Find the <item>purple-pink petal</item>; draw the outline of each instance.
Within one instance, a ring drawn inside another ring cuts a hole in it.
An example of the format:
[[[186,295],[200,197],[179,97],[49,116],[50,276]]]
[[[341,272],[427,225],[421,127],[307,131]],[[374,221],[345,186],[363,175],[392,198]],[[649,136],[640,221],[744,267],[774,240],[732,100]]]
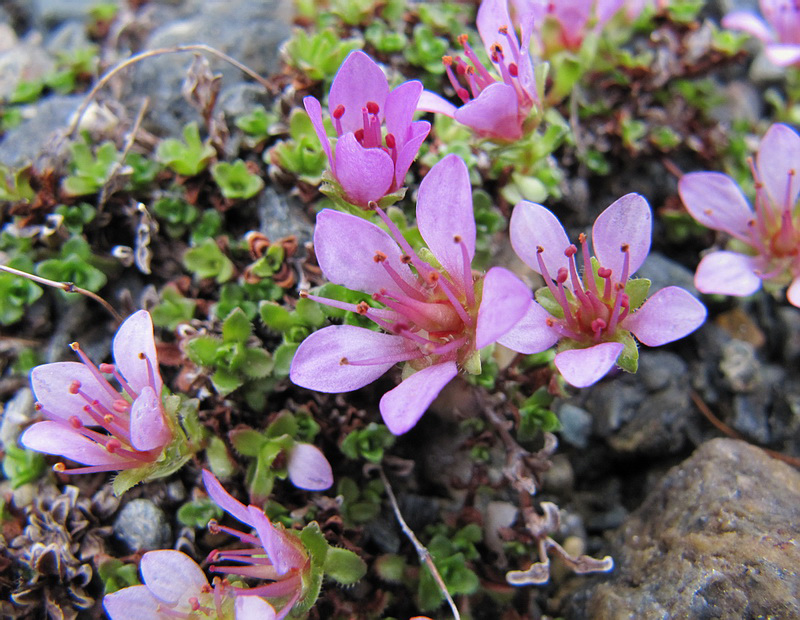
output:
[[[348,200],[353,204],[364,207],[368,206],[370,201],[379,201],[389,190],[394,179],[395,173],[394,163],[390,155],[380,148],[365,148],[356,139],[353,133],[346,133],[337,141],[335,149],[336,173],[336,179],[341,186]]]
[[[398,435],[403,434],[413,428],[446,384],[459,373],[455,362],[449,361],[425,368],[404,379],[399,385],[385,394],[380,401],[380,411],[385,424],[393,434]]]
[[[235,599],[234,606],[235,620],[276,620],[277,616],[274,608],[266,601],[257,596],[248,596],[239,594]]]
[[[332,115],[339,105],[344,105],[344,112],[340,119],[343,133],[354,132],[363,126],[362,108],[369,102],[375,102],[379,107],[379,119],[383,119],[386,100],[389,93],[388,81],[380,67],[366,54],[359,49],[350,53],[343,62],[332,84],[329,95],[329,110]]]
[[[520,258],[524,262],[535,271],[541,274],[537,256],[537,247],[543,248],[541,255],[545,266],[551,278],[556,278],[559,268],[568,268],[568,260],[564,253],[570,242],[564,229],[556,216],[544,206],[532,202],[522,201],[515,206],[510,222],[510,238],[513,249]]]
[[[153,323],[149,312],[140,310],[129,317],[119,328],[114,338],[112,347],[115,364],[133,390],[138,393],[147,385],[152,386],[157,395],[161,395],[163,384],[159,370],[154,337]],[[143,359],[142,355],[146,356],[147,360]]]
[[[309,117],[313,127],[323,149],[326,153],[331,170],[335,177],[335,164],[328,136],[323,122],[321,106],[318,100],[312,96],[308,96],[303,99],[304,107]]]
[[[433,254],[452,278],[460,280],[465,270],[461,245],[454,241],[458,236],[466,246],[470,263],[475,253],[476,230],[472,199],[472,189],[467,168],[463,160],[455,154],[450,154],[433,166],[423,179],[420,185],[417,204],[417,223],[420,234]]]
[[[136,450],[145,451],[161,448],[171,440],[172,434],[164,417],[160,399],[151,387],[145,387],[131,406],[130,423],[131,444]]]
[[[671,286],[659,290],[636,311],[624,321],[624,328],[630,330],[639,341],[648,346],[659,346],[684,337],[700,327],[706,319],[707,313],[705,306],[687,291],[679,287]]]
[[[567,382],[575,387],[581,388],[590,386],[606,375],[613,366],[625,347],[621,344],[616,342],[607,342],[583,349],[574,349],[561,352],[556,355],[554,362],[559,371]]]
[[[520,124],[518,95],[516,90],[513,86],[500,82],[495,82],[484,89],[478,96],[462,106],[455,111],[454,118],[460,123],[472,129],[481,135],[507,141],[513,141],[519,139],[522,135],[522,129]]]
[[[417,110],[422,111],[441,114],[453,118],[455,114],[457,107],[439,95],[430,91],[424,90],[421,94],[417,106]]]
[[[482,300],[478,313],[476,329],[475,346],[478,350],[496,341],[511,330],[525,315],[531,303],[531,297],[529,289],[516,275],[502,267],[493,267],[487,273],[484,279]]]
[[[398,147],[402,146],[409,137],[409,131],[420,95],[423,89],[421,82],[414,80],[402,83],[393,89],[389,94],[386,101],[385,118],[386,130],[394,136]]]
[[[398,286],[381,263],[374,260],[377,251],[386,256],[386,265],[399,274],[402,279],[410,284],[415,284],[415,278],[408,266],[401,261],[403,252],[394,240],[383,230],[374,224],[354,215],[328,209],[324,209],[317,216],[314,238],[314,247],[318,262],[326,278],[330,281],[350,289],[373,293],[385,288],[389,291],[398,291]]]
[[[291,451],[287,465],[289,477],[293,485],[299,488],[312,491],[320,491],[330,488],[333,483],[332,467],[322,452],[315,446],[305,443],[297,443]]]
[[[788,301],[793,305],[800,308],[800,277],[794,277],[791,283],[786,292]]]
[[[765,48],[765,52],[770,61],[779,66],[784,67],[794,66],[800,64],[800,44],[775,44],[767,44]]]
[[[482,0],[476,18],[476,25],[485,49],[491,56],[493,43],[499,43],[505,51],[508,46],[508,40],[498,31],[505,26],[515,45],[519,49],[511,18],[509,13],[507,0]]]
[[[756,273],[757,263],[755,258],[734,252],[726,251],[715,251],[704,256],[697,268],[694,281],[697,289],[702,293],[738,296],[747,296],[757,291],[761,286],[762,282]]]
[[[377,379],[399,361],[412,357],[408,341],[401,336],[377,332],[351,325],[331,325],[313,333],[302,342],[296,352],[290,368],[290,378],[296,385],[317,391],[329,393],[348,392],[362,387]],[[348,361],[357,362],[377,359],[387,360],[363,365],[347,363]]]
[[[62,423],[50,421],[42,421],[34,424],[24,431],[19,442],[28,449],[53,455],[58,455],[81,464],[101,466],[118,464],[126,459],[109,452],[102,446]]]
[[[535,301],[531,300],[525,315],[511,330],[498,339],[498,343],[514,351],[525,354],[532,354],[544,351],[557,343],[560,337],[557,331],[547,325],[547,318],[552,316]]]
[[[431,126],[427,121],[414,121],[409,129],[408,137],[404,144],[398,148],[395,164],[395,183],[398,188],[403,187],[405,183],[405,177],[413,161],[416,157],[422,144],[430,132]]]
[[[303,567],[306,561],[305,555],[293,544],[289,540],[287,534],[273,525],[260,508],[250,505],[248,509],[251,524],[256,530],[269,559],[279,575],[284,575],[291,569],[298,569]]]
[[[224,488],[214,474],[204,468],[202,474],[202,478],[207,492],[213,501],[222,509],[241,522],[252,526],[251,518],[246,506],[231,496]]]
[[[776,208],[792,211],[800,194],[800,135],[788,126],[780,123],[776,123],[771,126],[763,137],[759,145],[756,161],[759,175]]]
[[[611,269],[616,279],[622,276],[624,257],[621,247],[627,244],[630,254],[629,274],[633,274],[645,260],[649,252],[652,233],[652,217],[650,208],[646,200],[640,194],[630,193],[616,200],[597,217],[592,229],[592,242],[595,255],[602,266]]]
[[[766,22],[753,13],[744,11],[737,11],[724,16],[721,23],[724,28],[732,30],[739,30],[748,33],[765,42],[769,42],[775,39],[775,34],[766,23]]]
[[[159,550],[146,553],[141,557],[140,570],[146,586],[157,599],[170,606],[186,607],[189,612],[189,598],[200,595],[201,588],[208,585],[208,581],[204,573],[194,560],[182,552],[173,550]]]
[[[103,601],[103,606],[110,620],[141,620],[145,619],[158,620],[166,620],[170,617],[159,611],[160,601],[153,596],[145,585],[138,585],[125,588],[104,596]]]
[[[31,372],[31,385],[36,398],[47,412],[57,419],[68,420],[73,416],[77,416],[87,427],[97,425],[83,409],[87,402],[81,395],[70,393],[69,388],[73,381],[79,381],[82,390],[93,400],[98,400],[107,408],[112,408],[114,400],[85,365],[79,362],[59,362],[36,366]]]
[[[693,218],[701,224],[709,228],[726,232],[741,239],[749,239],[749,229],[748,222],[753,219],[753,211],[738,185],[727,175],[716,172],[692,172],[684,175],[679,182],[679,193],[684,204]]]

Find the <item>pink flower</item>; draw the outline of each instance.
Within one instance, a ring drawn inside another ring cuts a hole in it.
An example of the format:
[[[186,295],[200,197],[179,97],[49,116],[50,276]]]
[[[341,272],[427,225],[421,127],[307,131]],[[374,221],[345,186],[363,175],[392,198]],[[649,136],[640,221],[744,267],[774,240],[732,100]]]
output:
[[[330,90],[328,107],[338,137],[333,148],[324,128],[320,102],[314,97],[305,97],[303,103],[328,158],[331,173],[347,200],[354,205],[365,207],[372,201],[377,201],[403,187],[405,176],[421,145],[431,129],[427,121],[411,121],[423,86],[419,81],[404,82],[390,92],[386,77],[378,65],[362,51],[353,51],[348,55],[336,75]],[[383,135],[384,126],[387,133]]]
[[[554,363],[567,382],[577,387],[585,387],[599,381],[616,363],[633,370],[639,357],[631,334],[647,346],[659,346],[683,337],[692,332],[704,322],[707,313],[704,306],[683,288],[669,287],[659,290],[642,305],[649,283],[645,280],[629,280],[629,276],[641,266],[649,251],[651,239],[651,213],[648,203],[638,194],[629,194],[612,203],[595,221],[592,231],[592,240],[595,256],[590,255],[585,235],[580,236],[583,261],[583,277],[579,277],[576,263],[577,247],[569,242],[566,233],[557,218],[543,206],[528,202],[518,203],[512,215],[510,229],[512,246],[520,258],[545,279],[548,288],[538,292],[525,317],[507,334],[499,339],[500,343],[523,354],[536,353],[560,343]]]
[[[113,341],[113,352],[116,365],[106,364],[94,365],[75,342],[71,346],[82,362],[60,362],[38,366],[31,371],[32,388],[37,399],[36,407],[48,420],[31,425],[23,434],[20,441],[27,448],[48,454],[59,455],[87,466],[66,471],[66,473],[86,473],[123,470],[145,467],[156,462],[174,437],[165,415],[161,397],[163,384],[159,371],[151,317],[147,311],[139,311],[127,319],[120,327]],[[119,387],[114,387],[105,375],[112,375]],[[56,467],[58,471],[65,471],[60,462]]]
[[[713,251],[703,256],[695,275],[695,284],[700,292],[739,296],[749,295],[760,289],[762,282],[778,288],[788,285],[787,296],[791,304],[800,307],[800,220],[796,214],[800,189],[800,135],[787,125],[773,124],[760,142],[755,162],[750,161],[756,188],[754,208],[750,205],[735,181],[726,175],[714,172],[698,172],[684,175],[679,182],[679,193],[690,214],[700,223],[710,228],[728,233],[734,239],[731,250]]]
[[[443,58],[448,77],[463,105],[458,108],[438,95],[427,91],[422,92],[417,109],[443,114],[474,130],[480,136],[505,142],[518,140],[523,134],[523,126],[533,107],[540,100],[537,93],[532,60],[528,51],[533,19],[525,19],[522,25],[521,42],[517,39],[509,13],[506,0],[484,0],[479,9],[476,22],[483,44],[500,78],[496,79],[480,61],[467,41],[467,36],[462,34],[459,40],[471,65],[458,56]]]
[[[669,6],[670,0],[625,0],[624,3],[625,11],[626,15],[629,20],[634,20],[639,17],[646,7],[652,7],[658,11],[664,11]]]
[[[549,57],[556,47],[560,47],[575,51],[579,49],[588,34],[601,28],[623,5],[625,0],[538,0],[512,0],[518,15],[530,14],[533,18],[537,37],[544,52],[544,57]],[[549,23],[556,29],[559,44],[554,46],[547,33]]]
[[[207,470],[203,470],[203,480],[208,494],[217,505],[241,522],[256,530],[256,536],[210,522],[209,527],[212,532],[223,531],[237,538],[249,547],[241,549],[212,551],[208,560],[214,562],[209,569],[213,572],[271,581],[267,584],[248,589],[234,588],[234,593],[245,598],[260,596],[285,600],[281,611],[275,616],[276,620],[281,620],[286,617],[303,593],[304,581],[311,567],[309,557],[298,537],[277,526],[273,525],[263,511],[255,506],[246,506],[228,494],[213,474]],[[222,566],[218,562],[227,563]]]
[[[354,305],[309,295],[316,301],[362,314],[390,333],[383,333],[348,325],[329,326],[310,335],[297,349],[289,376],[297,385],[323,392],[347,392],[368,385],[399,362],[406,362],[405,379],[381,398],[380,411],[391,432],[401,435],[413,427],[443,387],[463,369],[477,373],[480,349],[496,341],[522,318],[531,300],[525,285],[509,271],[496,267],[476,279],[470,267],[475,251],[476,232],[468,172],[463,160],[451,154],[435,165],[421,182],[417,206],[417,226],[433,258],[424,261],[380,208],[376,209],[390,233],[361,218],[325,209],[318,215],[314,241],[320,267],[330,282],[369,293],[385,307],[375,309],[364,302]]]
[[[111,620],[173,620],[177,618],[210,618],[240,620],[275,620],[277,616],[273,607],[258,596],[250,595],[236,596],[235,590],[225,581],[216,577],[212,588],[201,568],[189,557],[182,552],[169,550],[147,552],[142,556],[140,567],[144,585],[128,587],[107,595],[103,598],[103,607]]]
[[[767,57],[775,64],[781,66],[800,65],[800,4],[795,0],[760,0],[761,12],[765,19],[761,19],[755,14],[745,11],[736,11],[725,16],[722,21],[722,25],[726,28],[747,32],[764,42]]]

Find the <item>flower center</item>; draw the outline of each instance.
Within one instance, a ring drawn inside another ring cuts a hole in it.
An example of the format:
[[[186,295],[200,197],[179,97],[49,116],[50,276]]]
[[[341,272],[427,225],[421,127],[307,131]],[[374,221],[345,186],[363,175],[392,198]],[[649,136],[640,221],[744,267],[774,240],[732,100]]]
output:
[[[380,148],[388,154],[396,165],[397,159],[397,149],[396,138],[392,133],[387,133],[384,139],[382,135],[382,125],[379,105],[373,101],[368,101],[361,111],[363,125],[354,132],[354,136],[361,146],[365,148]],[[339,104],[333,111],[332,116],[337,137],[341,137],[344,133],[341,121],[346,109],[343,104]],[[396,189],[393,183],[391,190]]]
[[[554,281],[550,275],[542,257],[544,249],[541,245],[537,249],[537,258],[541,273],[551,294],[562,310],[563,317],[548,317],[547,324],[558,331],[562,336],[589,345],[613,339],[617,328],[630,312],[630,300],[625,290],[625,284],[628,280],[629,273],[630,249],[626,243],[619,248],[624,255],[622,272],[619,278],[615,280],[612,270],[601,266],[597,268],[597,274],[604,283],[601,291],[595,279],[585,234],[579,236],[584,262],[583,279],[578,275],[575,258],[577,247],[571,244],[564,253],[568,258],[568,268],[560,268]]]

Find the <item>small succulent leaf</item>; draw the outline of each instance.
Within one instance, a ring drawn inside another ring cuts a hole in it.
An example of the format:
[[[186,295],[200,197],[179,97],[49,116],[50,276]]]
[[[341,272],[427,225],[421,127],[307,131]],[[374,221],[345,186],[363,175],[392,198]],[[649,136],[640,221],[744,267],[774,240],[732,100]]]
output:
[[[351,585],[363,578],[366,573],[367,568],[366,564],[360,557],[350,550],[336,547],[330,547],[327,552],[324,565],[324,574],[343,585]]]
[[[616,339],[619,343],[623,344],[624,348],[616,361],[616,365],[628,372],[632,373],[636,373],[638,369],[638,365],[639,353],[637,344],[635,339],[630,332],[620,330]]]
[[[625,293],[629,296],[630,310],[633,311],[639,308],[645,301],[651,285],[651,281],[645,278],[636,278],[628,281],[625,287]]]

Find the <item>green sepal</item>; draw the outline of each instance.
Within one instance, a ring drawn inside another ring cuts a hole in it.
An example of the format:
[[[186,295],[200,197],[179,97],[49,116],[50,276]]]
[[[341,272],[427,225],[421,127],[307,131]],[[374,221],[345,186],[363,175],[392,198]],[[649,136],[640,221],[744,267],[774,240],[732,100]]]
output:
[[[624,345],[624,349],[616,361],[616,365],[628,372],[632,373],[636,373],[638,369],[638,362],[639,354],[637,344],[632,334],[628,331],[618,329],[615,340]]]
[[[317,522],[311,522],[300,532],[299,537],[310,557],[310,570],[303,571],[301,575],[303,587],[303,594],[293,608],[293,615],[301,616],[312,608],[317,599],[321,588],[326,557],[330,548],[321,531]]]
[[[162,452],[157,461],[142,467],[119,472],[111,484],[115,495],[120,496],[138,483],[168,476],[179,470],[203,446],[205,431],[199,421],[197,414],[199,401],[178,395],[165,394],[162,398],[165,420],[172,433],[173,439]]]
[[[481,375],[482,367],[480,351],[476,350],[464,361],[463,366],[464,371],[471,375]]]
[[[337,547],[329,547],[325,558],[324,569],[325,575],[333,579],[343,585],[351,585],[363,578],[366,573],[367,569],[366,563],[356,554],[349,550]]]
[[[651,285],[651,280],[644,278],[630,279],[625,286],[625,293],[629,296],[630,311],[633,311],[637,309],[644,303]]]
[[[564,311],[561,305],[556,300],[548,287],[543,287],[535,291],[534,296],[537,303],[541,306],[552,316],[556,318],[564,318]]]

